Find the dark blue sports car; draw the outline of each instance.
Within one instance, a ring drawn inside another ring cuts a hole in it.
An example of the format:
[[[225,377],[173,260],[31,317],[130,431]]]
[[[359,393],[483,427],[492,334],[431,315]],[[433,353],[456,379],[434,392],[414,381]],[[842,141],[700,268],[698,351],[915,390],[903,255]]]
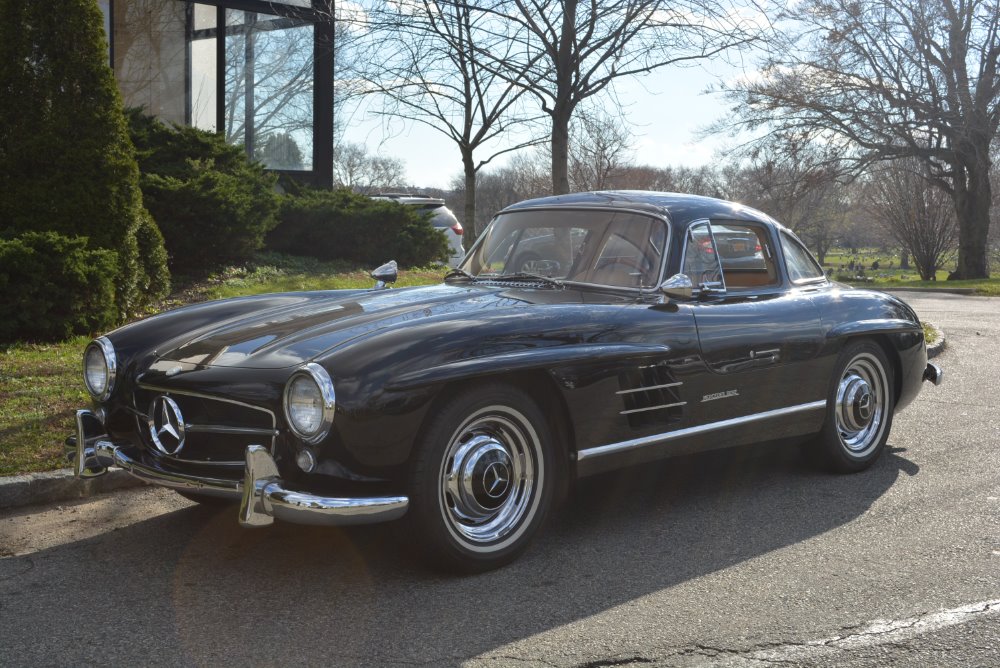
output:
[[[927,379],[939,384],[943,373],[927,359],[921,324],[910,306],[890,295],[833,284],[796,236],[762,212],[716,199],[665,193],[599,191],[520,202],[499,213],[460,265],[438,285],[388,290],[396,275],[392,263],[372,273],[379,283],[372,289],[262,295],[188,306],[129,325],[96,339],[84,352],[85,381],[95,405],[79,412],[71,452],[79,476],[95,476],[114,465],[201,502],[239,502],[238,521],[249,527],[284,521],[331,526],[402,519],[433,563],[469,572],[494,568],[518,556],[574,477],[684,453],[784,439],[800,440],[811,458],[835,471],[857,472],[871,465],[884,449],[895,412],[909,404]]]

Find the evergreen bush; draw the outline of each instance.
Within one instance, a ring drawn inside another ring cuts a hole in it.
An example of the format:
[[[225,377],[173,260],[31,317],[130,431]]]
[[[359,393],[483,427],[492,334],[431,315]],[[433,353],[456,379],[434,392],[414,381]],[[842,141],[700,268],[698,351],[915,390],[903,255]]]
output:
[[[374,200],[346,189],[328,190],[303,189],[298,195],[284,197],[279,215],[280,223],[266,238],[269,249],[285,253],[315,257],[324,260],[342,259],[374,267],[392,258],[404,267],[421,266],[448,259],[449,252],[446,238],[432,226],[427,215],[419,213],[414,208],[388,200]]]
[[[276,224],[277,198],[274,188],[277,179],[259,164],[250,161],[241,147],[229,145],[219,135],[188,127],[169,126],[137,109],[129,109],[128,114],[130,133],[136,148],[141,174],[140,183],[145,203],[163,234],[172,271],[192,276],[202,275],[229,265],[250,259],[254,252],[262,247],[265,234]]]
[[[85,237],[90,249],[111,249],[117,262],[111,305],[117,309],[113,321],[120,321],[166,293],[169,286],[163,255],[151,230],[142,232],[147,255],[140,257],[138,234],[148,224],[138,185],[139,174],[122,109],[121,99],[109,65],[101,12],[93,0],[64,0],[56,6],[35,0],[0,0],[0,165],[0,233],[9,238],[29,231],[50,230],[66,237]]]
[[[115,251],[88,248],[88,240],[84,237],[67,237],[54,232],[28,232],[12,239],[0,240],[0,341],[8,342],[16,340],[49,341],[60,340],[75,334],[89,334],[112,327],[118,318],[118,311],[115,305],[116,278],[120,265]]]

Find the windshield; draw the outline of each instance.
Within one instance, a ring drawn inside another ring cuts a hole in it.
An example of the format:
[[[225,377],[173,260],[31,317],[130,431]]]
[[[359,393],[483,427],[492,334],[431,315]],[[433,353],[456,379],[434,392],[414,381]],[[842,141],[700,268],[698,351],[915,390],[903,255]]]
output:
[[[635,213],[597,210],[527,210],[498,215],[484,233],[483,238],[463,262],[461,269],[476,278],[503,280],[503,277],[530,274],[564,281],[630,288],[655,286],[659,277],[667,235],[666,224],[661,220]]]

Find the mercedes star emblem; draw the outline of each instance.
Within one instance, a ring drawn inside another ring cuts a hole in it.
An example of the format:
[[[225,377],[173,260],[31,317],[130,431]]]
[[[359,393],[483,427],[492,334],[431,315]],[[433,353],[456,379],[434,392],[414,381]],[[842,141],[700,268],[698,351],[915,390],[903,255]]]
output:
[[[174,455],[183,448],[185,437],[185,428],[182,414],[176,402],[167,396],[158,396],[151,405],[149,416],[149,426],[151,439],[158,450],[167,455]]]
[[[490,497],[495,499],[501,497],[507,490],[509,482],[509,473],[507,468],[502,462],[495,462],[489,465],[483,475],[483,480],[485,491]]]

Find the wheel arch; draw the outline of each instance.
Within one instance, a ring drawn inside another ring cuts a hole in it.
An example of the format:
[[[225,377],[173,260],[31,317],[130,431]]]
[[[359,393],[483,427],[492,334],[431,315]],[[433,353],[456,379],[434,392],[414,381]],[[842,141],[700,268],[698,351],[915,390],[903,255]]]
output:
[[[556,504],[561,500],[568,488],[570,481],[576,477],[575,464],[575,436],[568,407],[563,394],[552,375],[543,369],[528,369],[446,381],[437,390],[413,443],[419,443],[428,428],[433,416],[438,414],[444,405],[460,394],[487,382],[511,386],[526,394],[537,404],[546,418],[556,449],[558,461],[563,463],[557,469]]]

